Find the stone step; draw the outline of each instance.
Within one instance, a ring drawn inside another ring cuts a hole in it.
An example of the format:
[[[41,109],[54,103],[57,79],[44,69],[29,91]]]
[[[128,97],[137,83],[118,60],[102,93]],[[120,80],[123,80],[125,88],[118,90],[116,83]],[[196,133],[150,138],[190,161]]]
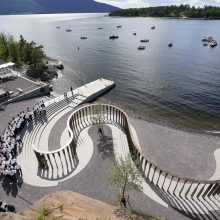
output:
[[[50,118],[54,116],[54,112],[55,113],[59,110],[63,108],[66,104],[65,100],[63,103],[59,102],[55,103],[53,103],[53,107],[49,107],[48,105],[47,110],[47,118],[49,122]],[[39,121],[38,123],[34,125],[34,128],[32,132],[29,133],[32,134],[33,134],[35,129],[36,132],[36,130],[41,124]],[[27,131],[26,133],[28,133]]]

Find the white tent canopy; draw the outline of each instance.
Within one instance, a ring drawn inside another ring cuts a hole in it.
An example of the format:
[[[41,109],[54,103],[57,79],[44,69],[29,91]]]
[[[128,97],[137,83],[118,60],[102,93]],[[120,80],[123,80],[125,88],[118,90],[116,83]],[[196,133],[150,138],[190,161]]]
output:
[[[0,69],[1,69],[14,66],[16,64],[14,63],[11,62],[7,63],[0,65]]]

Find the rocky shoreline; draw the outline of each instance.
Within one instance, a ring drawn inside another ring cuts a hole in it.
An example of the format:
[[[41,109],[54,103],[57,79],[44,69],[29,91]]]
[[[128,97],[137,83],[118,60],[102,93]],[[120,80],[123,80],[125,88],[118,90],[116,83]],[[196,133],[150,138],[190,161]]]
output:
[[[43,63],[37,68],[35,66],[29,65],[28,67],[28,65],[21,68],[17,69],[20,73],[21,72],[26,75],[35,79],[37,79],[44,82],[50,82],[54,79],[58,77],[58,74],[64,70],[64,66],[62,62],[56,59],[50,58],[51,57],[46,57],[43,59]]]

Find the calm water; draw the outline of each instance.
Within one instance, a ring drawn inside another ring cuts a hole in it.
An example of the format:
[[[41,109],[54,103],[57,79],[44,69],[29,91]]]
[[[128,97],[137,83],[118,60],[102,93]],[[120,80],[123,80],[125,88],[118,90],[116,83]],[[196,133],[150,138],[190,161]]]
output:
[[[18,37],[21,33],[27,39],[44,45],[45,51],[47,55],[61,60],[65,65],[65,74],[54,82],[56,91],[61,93],[69,89],[71,85],[75,87],[82,85],[84,80],[88,82],[101,77],[112,79],[114,75],[117,85],[115,89],[105,96],[106,100],[123,107],[144,118],[176,125],[207,130],[220,130],[220,45],[215,48],[203,47],[201,37],[208,35],[213,36],[220,44],[220,21],[185,20],[144,18],[112,18],[106,17],[102,14],[67,14],[64,15],[0,16],[0,30]],[[146,44],[146,50],[138,52],[137,48],[142,38],[149,38],[151,42]],[[113,40],[108,39],[110,34],[118,34],[119,40]],[[83,34],[89,38],[83,41],[79,39]],[[69,33],[65,32],[65,28],[70,28],[74,31]],[[172,41],[174,45],[171,49],[166,45]],[[121,29],[115,28],[118,24],[123,25]],[[149,29],[153,25],[157,26],[155,30]],[[133,30],[137,32],[136,36],[132,35]],[[61,26],[61,29],[56,29],[56,26]],[[98,27],[103,27],[103,30],[98,30]]]

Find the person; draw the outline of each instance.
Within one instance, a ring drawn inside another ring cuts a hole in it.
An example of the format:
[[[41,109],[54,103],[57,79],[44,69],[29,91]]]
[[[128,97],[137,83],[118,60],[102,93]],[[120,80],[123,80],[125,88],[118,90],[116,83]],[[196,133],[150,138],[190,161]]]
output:
[[[71,92],[73,96],[73,89],[71,85]]]
[[[46,107],[43,100],[42,102],[41,100],[41,106],[43,113],[47,114],[46,113]]]
[[[19,133],[16,137],[16,140],[19,145],[23,143],[22,142],[20,138],[20,137]]]
[[[35,107],[33,107],[33,114],[35,118],[37,114],[37,110],[36,112]]]
[[[32,113],[28,107],[27,112],[29,116],[29,122],[32,121],[33,117],[32,119]]]
[[[22,172],[21,167],[19,164],[16,164],[14,168],[15,168],[16,172],[17,173],[21,176],[22,176]]]

